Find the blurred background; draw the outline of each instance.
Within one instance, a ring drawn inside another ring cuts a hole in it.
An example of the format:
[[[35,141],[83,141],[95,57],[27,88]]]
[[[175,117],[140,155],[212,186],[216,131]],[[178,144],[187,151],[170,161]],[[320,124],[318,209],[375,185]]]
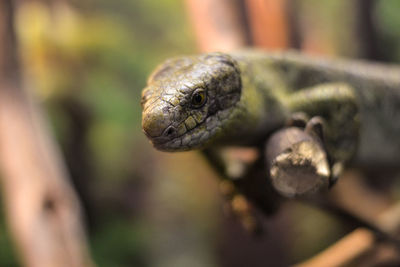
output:
[[[263,220],[266,230],[265,235],[255,238],[245,231],[235,219],[224,214],[216,176],[203,159],[194,152],[171,154],[158,152],[150,145],[141,130],[140,94],[148,75],[158,64],[168,57],[202,51],[233,49],[248,45],[271,49],[301,49],[308,53],[345,56],[392,62],[400,62],[400,2],[395,0],[346,0],[326,1],[308,0],[286,1],[246,1],[112,0],[37,0],[15,2],[15,26],[24,81],[45,111],[52,131],[61,147],[75,189],[82,204],[91,253],[94,261],[99,266],[161,266],[165,267],[208,266],[285,266],[306,259],[333,243],[353,228],[326,213],[295,202],[285,203],[277,214]],[[354,191],[343,185],[334,189],[336,196],[346,202],[346,197],[369,196],[374,208],[365,201],[356,208],[368,211],[371,217],[399,197],[399,186],[389,186],[384,182],[364,184],[358,172],[353,170],[348,180],[358,189]],[[2,210],[0,214],[0,266],[22,266]],[[242,34],[236,39],[225,38],[223,32],[238,34]],[[226,12],[233,23],[227,24],[224,20]],[[238,15],[240,19],[232,19],[232,14]],[[228,40],[225,44],[219,38]]]

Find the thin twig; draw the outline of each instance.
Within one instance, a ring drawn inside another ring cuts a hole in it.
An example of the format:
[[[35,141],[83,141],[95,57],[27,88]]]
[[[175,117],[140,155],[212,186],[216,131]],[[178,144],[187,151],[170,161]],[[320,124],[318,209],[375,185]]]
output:
[[[369,251],[374,247],[377,240],[375,235],[370,230],[363,228],[358,228],[322,252],[308,260],[299,264],[295,265],[295,267],[306,267],[329,266],[335,267],[336,266],[347,266],[358,259]],[[386,232],[395,235],[398,231],[400,227],[400,203],[396,203],[391,207],[380,215],[378,217],[376,224],[377,225]]]

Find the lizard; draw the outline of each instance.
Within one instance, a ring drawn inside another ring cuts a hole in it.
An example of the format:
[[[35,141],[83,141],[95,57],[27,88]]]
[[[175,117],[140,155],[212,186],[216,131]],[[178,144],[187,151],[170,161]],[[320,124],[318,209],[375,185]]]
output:
[[[294,112],[303,112],[310,116],[320,116],[325,119],[324,131],[326,147],[333,160],[362,165],[388,165],[400,163],[400,67],[353,60],[318,58],[292,51],[271,53],[260,51],[240,51],[229,53],[211,53],[170,59],[159,66],[150,76],[146,87],[142,93],[141,103],[143,108],[142,119],[143,131],[157,149],[164,151],[183,151],[234,145],[256,145],[263,141],[275,130],[282,127]]]
[[[300,112],[311,118],[323,118],[323,143],[332,164],[339,163],[346,165],[373,166],[397,166],[400,160],[400,67],[355,60],[314,57],[294,51],[276,52],[269,52],[253,50],[224,53],[218,52],[172,58],[159,65],[150,76],[146,86],[142,92],[141,104],[143,109],[142,118],[142,129],[156,149],[169,152],[201,149],[205,155],[212,158],[211,163],[220,164],[221,160],[213,156],[215,152],[229,146],[258,146],[265,143],[273,132],[285,126],[287,121]],[[262,202],[267,194],[255,193],[262,196],[255,200],[268,211],[268,203]],[[254,181],[258,190],[266,190],[267,183]],[[255,192],[254,188],[250,188],[251,194]]]

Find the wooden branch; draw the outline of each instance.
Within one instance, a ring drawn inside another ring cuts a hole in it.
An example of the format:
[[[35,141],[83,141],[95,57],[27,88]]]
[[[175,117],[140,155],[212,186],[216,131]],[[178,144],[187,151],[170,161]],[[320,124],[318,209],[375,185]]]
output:
[[[348,266],[373,249],[376,243],[376,237],[370,230],[363,228],[358,228],[322,252],[308,260],[295,266],[296,267],[306,267],[329,266],[335,267],[336,266]],[[380,215],[377,220],[376,223],[379,227],[385,231],[394,235],[397,234],[400,229],[400,203],[397,203]]]
[[[278,131],[269,138],[266,147],[266,158],[269,169],[270,178],[273,186],[281,195],[288,197],[292,197],[305,195],[328,189],[329,184],[330,172],[327,156],[320,142],[312,135],[297,127],[289,127]]]
[[[320,198],[314,193],[327,190],[330,184],[330,180],[331,172],[326,153],[317,134],[319,132],[317,127],[310,131],[311,126],[310,122],[317,120],[312,118],[306,125],[304,129],[297,127],[284,128],[278,131],[271,136],[266,146],[266,160],[269,168],[271,181],[274,188],[282,195],[288,197],[293,197],[298,196],[300,200],[304,200],[309,204],[321,208],[322,210],[329,211],[343,219],[354,223],[371,231],[370,235],[375,235],[398,246],[400,242],[391,236],[386,230],[368,221],[353,214],[342,208]]]
[[[86,244],[86,238],[84,230],[81,224],[81,209],[77,198],[70,184],[69,179],[57,148],[45,124],[38,106],[34,104],[30,96],[23,89],[20,81],[17,57],[17,44],[13,27],[13,2],[9,0],[0,0],[0,54],[0,165],[2,173],[1,181],[8,223],[24,266],[43,267],[73,266],[74,267],[93,266]]]

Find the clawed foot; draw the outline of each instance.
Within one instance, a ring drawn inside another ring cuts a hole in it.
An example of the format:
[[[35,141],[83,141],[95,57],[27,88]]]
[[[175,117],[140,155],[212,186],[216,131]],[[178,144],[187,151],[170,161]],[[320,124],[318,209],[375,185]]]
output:
[[[309,120],[309,116],[306,113],[302,112],[297,112],[292,114],[286,123],[286,126],[290,127],[294,127],[305,128],[306,125]]]
[[[220,190],[226,202],[225,201],[224,209],[227,214],[230,214],[237,218],[244,228],[251,233],[255,235],[261,234],[263,232],[262,226],[260,220],[256,217],[253,206],[251,204],[245,196],[237,191],[235,186],[231,181],[225,180],[220,182]]]
[[[319,116],[315,116],[310,118],[306,113],[302,112],[293,113],[287,122],[286,125],[290,127],[294,127],[303,128],[305,132],[312,136],[317,138],[317,140],[323,144],[325,140],[324,136],[325,120]],[[343,162],[333,162],[329,159],[331,172],[330,179],[330,186],[333,186],[337,181],[339,177],[343,172],[344,166]]]
[[[324,140],[324,136],[323,132],[324,126],[325,123],[323,118],[319,116],[315,116],[310,118],[309,117],[308,115],[302,112],[295,112],[297,113],[293,113],[289,119],[286,124],[289,127],[294,127],[303,128],[305,132],[313,136],[317,136],[322,143]]]

